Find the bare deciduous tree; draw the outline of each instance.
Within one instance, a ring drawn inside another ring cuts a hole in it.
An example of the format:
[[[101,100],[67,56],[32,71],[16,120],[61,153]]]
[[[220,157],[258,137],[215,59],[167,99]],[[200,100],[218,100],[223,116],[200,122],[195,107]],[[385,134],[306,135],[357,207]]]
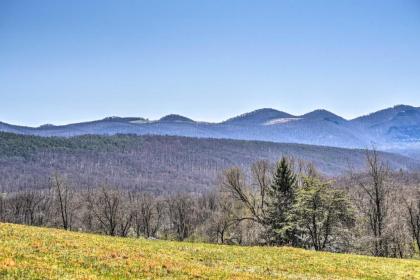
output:
[[[76,202],[74,200],[74,192],[69,185],[58,173],[54,173],[51,179],[52,183],[52,187],[54,191],[55,201],[58,205],[58,209],[61,217],[61,221],[62,227],[66,230],[70,230],[72,227],[72,223],[74,215],[75,206]]]
[[[388,216],[389,204],[389,195],[391,188],[388,180],[389,176],[389,168],[380,159],[377,151],[374,149],[370,151],[366,151],[367,173],[366,175],[358,178],[358,182],[364,196],[364,200],[365,204],[362,210],[364,212],[368,219],[369,230],[373,238],[373,255],[378,256],[387,256],[387,246],[385,236],[386,220]]]
[[[271,183],[271,171],[270,167],[269,162],[264,160],[261,160],[254,163],[251,168],[251,171],[254,182],[259,192],[259,212],[261,212],[263,216],[264,215],[265,207],[265,202],[267,191]]]
[[[176,235],[176,240],[182,241],[189,237],[193,233],[195,226],[195,207],[193,199],[189,195],[183,194],[179,194],[174,196],[167,199],[167,203],[169,215],[169,219],[172,227]]]
[[[9,221],[15,223],[19,223],[31,225],[45,225],[49,219],[50,205],[50,198],[47,194],[47,192],[26,191],[11,195],[8,200],[10,210]]]
[[[99,223],[101,229],[108,235],[115,236],[113,235],[127,236],[133,218],[133,214],[130,207],[125,207],[123,194],[121,192],[104,187],[97,191],[89,191],[87,197],[88,208]]]
[[[131,193],[130,196],[133,203],[133,224],[134,224],[137,237],[142,235],[148,238],[151,237],[156,237],[157,233],[161,226],[163,221],[164,215],[164,202],[150,194],[144,193]]]
[[[6,204],[5,194],[1,193],[0,194],[0,222],[5,221],[6,211],[6,207],[5,202]]]
[[[242,216],[237,218],[237,221],[247,220],[251,220],[260,224],[264,224],[263,210],[264,204],[262,201],[261,197],[257,197],[251,189],[246,184],[245,180],[245,176],[242,171],[238,168],[231,168],[225,171],[222,183],[222,187],[225,191],[231,195],[233,199],[243,204],[249,215]],[[259,193],[264,193],[267,191],[263,189]]]
[[[412,236],[416,244],[418,252],[419,250],[420,252],[420,191],[417,191],[413,199],[412,199],[408,202],[406,202],[406,206],[408,214],[408,223],[411,233]]]

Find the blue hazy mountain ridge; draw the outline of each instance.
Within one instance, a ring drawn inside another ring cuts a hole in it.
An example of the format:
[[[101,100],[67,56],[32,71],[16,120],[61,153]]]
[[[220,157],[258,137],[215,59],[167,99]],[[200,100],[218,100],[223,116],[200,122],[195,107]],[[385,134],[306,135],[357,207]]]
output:
[[[189,122],[193,123],[194,121],[191,119],[180,115],[174,114],[170,114],[165,116],[158,120],[161,122]]]
[[[289,118],[294,118],[295,116],[284,112],[278,111],[274,109],[268,108],[260,109],[231,118],[223,122],[223,124],[230,125],[259,125],[274,119]]]
[[[420,108],[404,105],[401,105],[383,110],[361,117],[354,119],[352,122],[370,133],[370,136],[378,142],[381,147],[388,148],[395,151],[402,150],[420,150]]]
[[[129,134],[142,135],[168,135],[207,138],[221,138],[241,140],[255,140],[286,143],[295,143],[350,148],[366,148],[375,145],[378,149],[389,150],[420,150],[420,108],[404,105],[399,105],[350,120],[345,119],[326,110],[317,110],[298,116],[268,108],[261,109],[234,117],[219,123],[198,122],[184,116],[172,114],[165,116],[158,120],[152,120],[136,117],[132,118],[110,117],[100,120],[56,126],[52,125],[42,126],[36,128],[0,123],[0,131],[41,136],[62,136],[67,137],[90,134],[101,135]]]

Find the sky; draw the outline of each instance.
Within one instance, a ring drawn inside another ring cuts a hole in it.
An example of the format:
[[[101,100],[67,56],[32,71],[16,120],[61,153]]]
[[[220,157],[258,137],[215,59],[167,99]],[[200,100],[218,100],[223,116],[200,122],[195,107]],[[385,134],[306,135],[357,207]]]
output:
[[[361,0],[277,1],[217,0],[166,1],[46,0],[40,1],[0,0],[0,121],[16,124],[35,126],[46,123],[61,124],[97,119],[109,116],[131,116],[157,119],[166,114],[176,113],[201,121],[220,121],[239,114],[261,108],[273,108],[298,115],[319,108],[327,109],[346,118],[351,118],[398,104],[420,105],[420,1],[416,0]]]

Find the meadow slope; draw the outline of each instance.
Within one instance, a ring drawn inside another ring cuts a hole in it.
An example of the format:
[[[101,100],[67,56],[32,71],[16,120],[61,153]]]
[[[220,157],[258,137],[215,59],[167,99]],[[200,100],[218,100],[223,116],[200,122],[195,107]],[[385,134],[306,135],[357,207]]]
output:
[[[322,253],[290,248],[244,247],[193,243],[108,237],[99,235],[71,232],[55,229],[40,228],[7,224],[0,224],[0,279],[192,279],[356,279],[420,279],[420,261],[377,258],[353,255]]]

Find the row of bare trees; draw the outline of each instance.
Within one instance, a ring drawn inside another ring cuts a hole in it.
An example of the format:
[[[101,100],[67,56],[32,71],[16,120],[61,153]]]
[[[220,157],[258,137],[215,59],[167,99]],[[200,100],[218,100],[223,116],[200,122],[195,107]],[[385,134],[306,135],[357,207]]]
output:
[[[162,195],[124,190],[107,186],[83,191],[71,184],[71,180],[57,173],[51,177],[49,189],[0,194],[0,221],[40,226],[59,227],[64,229],[100,233],[113,236],[155,238],[180,240],[194,240],[217,243],[252,245],[283,245],[338,252],[353,252],[378,256],[406,258],[418,254],[420,247],[420,192],[417,180],[411,180],[409,175],[391,171],[379,157],[377,151],[367,151],[366,156],[366,170],[362,172],[350,172],[348,176],[337,178],[333,181],[320,175],[312,165],[285,157],[275,166],[266,161],[257,161],[248,171],[236,167],[225,170],[216,191],[202,193],[182,193]]]
[[[359,240],[357,251],[376,256],[405,258],[419,253],[420,245],[418,241],[418,231],[420,223],[420,187],[418,179],[414,181],[410,180],[402,171],[398,172],[394,172],[390,170],[386,163],[381,160],[376,150],[366,151],[366,172],[355,174],[351,174],[347,184],[351,187],[347,190],[352,197],[352,201],[356,208],[358,215],[358,220],[355,237]]]
[[[190,194],[180,194],[164,196],[155,196],[149,193],[123,191],[115,188],[105,187],[84,191],[76,190],[63,178],[56,174],[51,178],[51,185],[49,189],[40,191],[25,191],[0,195],[0,221],[39,226],[59,227],[68,230],[73,230],[102,233],[107,235],[124,237],[131,236],[150,238],[164,238],[182,240],[193,237],[199,227],[208,221],[218,206],[216,195],[212,193],[196,195]]]

